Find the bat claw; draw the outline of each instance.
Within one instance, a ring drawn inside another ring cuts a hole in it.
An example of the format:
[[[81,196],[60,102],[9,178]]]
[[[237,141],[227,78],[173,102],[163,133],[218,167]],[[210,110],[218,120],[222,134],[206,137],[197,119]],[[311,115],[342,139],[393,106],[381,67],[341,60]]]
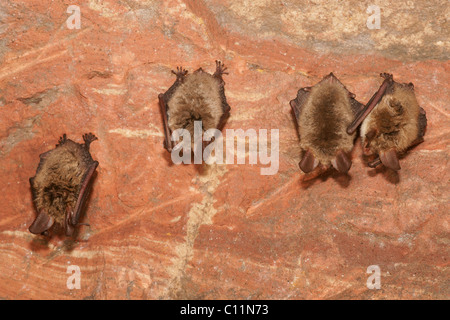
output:
[[[88,133],[83,135],[83,139],[85,142],[86,147],[89,148],[89,145],[94,141],[99,139],[95,136],[95,135],[91,133]]]
[[[229,74],[228,72],[224,72],[228,69],[227,68],[221,61],[217,60],[216,61],[216,70],[214,74],[214,76],[220,77],[224,74]]]
[[[411,81],[409,84],[408,82],[408,87],[412,89],[414,89],[414,85]]]
[[[180,66],[181,67],[177,67],[177,71],[173,70],[171,72],[177,76],[177,80],[181,80],[187,75],[188,71],[184,69]]]
[[[58,139],[58,144],[55,146],[59,146],[63,144],[67,141],[67,137],[66,134],[63,134],[62,138],[61,136],[59,140]]]
[[[393,81],[393,75],[389,73],[380,73],[380,76],[387,80],[392,81]]]

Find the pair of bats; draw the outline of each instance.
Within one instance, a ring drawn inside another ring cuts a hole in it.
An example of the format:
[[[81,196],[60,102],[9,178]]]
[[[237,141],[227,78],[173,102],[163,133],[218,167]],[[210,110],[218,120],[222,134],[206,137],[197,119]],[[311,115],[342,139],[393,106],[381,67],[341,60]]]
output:
[[[89,150],[90,143],[98,138],[91,133],[83,135],[84,144],[80,144],[68,139],[65,134],[60,139],[55,149],[40,155],[40,162],[35,176],[30,179],[33,201],[39,214],[29,228],[30,233],[47,235],[50,228],[56,223],[63,226],[66,236],[72,236],[76,227],[83,224],[79,223],[83,208],[91,188],[94,174],[99,162],[93,160]],[[211,75],[200,68],[190,75],[181,67],[172,72],[176,75],[176,80],[166,93],[159,95],[159,101],[163,118],[165,138],[164,147],[170,152],[174,146],[170,138],[173,130],[184,128],[194,135],[194,121],[202,119],[203,131],[213,128],[222,128],[230,114],[230,107],[226,100],[224,87],[225,83],[222,77],[226,72],[226,68],[220,61],[216,61],[216,72]]]
[[[400,84],[393,81],[392,75],[383,74],[385,80],[379,89],[365,107],[354,98],[356,97],[331,73],[314,86],[300,89],[296,98],[290,102],[297,121],[303,155],[299,165],[303,172],[311,172],[320,164],[324,166],[332,166],[341,172],[347,173],[351,166],[350,153],[353,147],[357,128],[361,127],[362,144],[378,156],[368,165],[372,167],[382,164],[394,170],[399,170],[398,156],[414,145],[423,141],[426,124],[425,112],[417,103],[412,84]],[[91,188],[94,174],[99,162],[93,160],[89,150],[91,142],[98,139],[90,133],[83,135],[84,144],[76,143],[63,135],[54,149],[40,155],[40,162],[35,176],[30,179],[33,201],[39,214],[29,228],[30,233],[46,235],[55,222],[63,226],[67,236],[72,236],[76,227],[83,224],[79,223],[82,211]],[[176,81],[164,94],[160,94],[158,98],[164,126],[164,146],[170,153],[174,147],[171,137],[173,130],[185,128],[193,135],[194,121],[202,119],[203,131],[213,128],[222,129],[229,116],[231,107],[227,103],[222,75],[226,73],[226,68],[220,61],[216,61],[216,70],[214,74],[209,74],[200,68],[191,74],[179,66],[175,72]]]
[[[300,144],[303,154],[299,166],[302,171],[306,173],[313,171],[319,164],[323,166],[332,166],[342,173],[347,173],[351,166],[350,153],[353,147],[357,129],[360,128],[360,135],[365,152],[375,157],[368,165],[374,168],[381,164],[393,170],[400,170],[399,157],[412,147],[422,142],[427,124],[426,113],[418,104],[414,91],[414,85],[394,82],[392,74],[382,73],[384,80],[380,87],[365,106],[357,101],[354,94],[348,91],[345,86],[331,73],[314,86],[300,89],[295,100],[289,101],[297,121],[300,138]]]

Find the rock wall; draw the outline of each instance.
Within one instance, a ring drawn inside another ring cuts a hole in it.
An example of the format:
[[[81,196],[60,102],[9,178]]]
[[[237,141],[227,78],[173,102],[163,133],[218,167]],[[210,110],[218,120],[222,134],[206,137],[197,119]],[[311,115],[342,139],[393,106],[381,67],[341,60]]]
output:
[[[92,0],[75,3],[64,1],[5,1],[0,2],[0,243],[0,299],[398,299],[426,299],[449,298],[449,252],[449,169],[449,6],[448,1],[365,1],[223,0],[111,1]],[[391,72],[399,82],[414,82],[418,102],[427,112],[428,126],[424,142],[402,159],[400,173],[367,167],[358,139],[352,155],[353,164],[348,177],[332,171],[306,175],[299,170],[300,151],[295,122],[289,104],[299,88],[313,85],[331,71],[363,102],[367,102],[381,84],[380,72]],[[224,76],[231,115],[225,129],[279,129],[279,169],[277,175],[261,175],[262,164],[206,165],[173,165],[163,145],[163,132],[157,97],[176,79],[170,71],[181,65],[191,71],[200,67],[213,73],[216,58],[224,62],[230,74]],[[83,222],[91,226],[82,226],[74,239],[55,233],[52,238],[32,235],[27,229],[35,217],[28,179],[35,174],[40,154],[53,148],[62,134],[80,143],[85,132],[94,132],[100,139],[91,145],[91,154],[100,164]],[[367,287],[368,266],[380,266],[382,288],[373,290]],[[66,284],[72,273],[70,265],[80,268],[81,289],[72,289]],[[380,9],[380,29],[369,29],[367,19],[377,11],[367,9],[374,4]],[[74,11],[66,12],[70,4],[79,6],[81,27],[70,29]]]

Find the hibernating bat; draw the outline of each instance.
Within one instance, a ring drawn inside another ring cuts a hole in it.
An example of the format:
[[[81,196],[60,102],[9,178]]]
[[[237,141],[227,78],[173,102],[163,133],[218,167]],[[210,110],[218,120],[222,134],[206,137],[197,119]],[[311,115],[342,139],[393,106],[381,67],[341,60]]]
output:
[[[171,152],[174,146],[174,142],[171,139],[172,132],[177,129],[186,129],[190,132],[193,142],[194,125],[194,121],[202,121],[203,132],[209,129],[214,128],[221,130],[229,116],[230,108],[226,100],[224,87],[225,83],[222,77],[226,69],[220,61],[216,61],[216,70],[214,74],[207,73],[200,68],[191,74],[179,66],[176,71],[172,71],[177,77],[175,83],[163,94],[159,94],[159,103],[163,121],[165,138],[164,143],[164,148]]]
[[[398,83],[393,80],[392,74],[382,73],[381,76],[385,79],[379,89],[356,117],[347,130],[349,134],[354,133],[357,127],[361,124],[360,134],[362,141],[364,147],[377,156],[373,161],[369,162],[369,167],[375,167],[381,164],[394,170],[400,170],[398,156],[403,154],[410,148],[422,142],[424,136],[427,123],[426,113],[418,104],[414,91],[414,85],[411,83]]]
[[[33,201],[36,207],[38,214],[36,218],[29,228],[29,231],[34,234],[42,234],[47,235],[49,230],[55,222],[63,226],[65,231],[66,236],[70,236],[74,233],[74,228],[81,224],[79,221],[84,204],[90,191],[93,175],[99,163],[93,160],[89,151],[90,143],[98,139],[91,133],[83,134],[84,144],[80,144],[68,139],[65,133],[60,139],[55,149],[51,150],[40,155],[40,161],[35,176],[30,179]]]
[[[296,99],[289,101],[297,121],[300,140],[300,146],[303,152],[302,158],[299,164],[300,169],[306,173],[313,171],[320,164],[327,167],[332,166],[340,172],[347,173],[351,166],[350,152],[352,151],[354,144],[355,134],[347,134],[346,129],[351,122],[355,114],[364,106],[355,100],[355,95],[349,92],[343,84],[335,77],[332,72],[314,86],[302,88],[298,91]]]

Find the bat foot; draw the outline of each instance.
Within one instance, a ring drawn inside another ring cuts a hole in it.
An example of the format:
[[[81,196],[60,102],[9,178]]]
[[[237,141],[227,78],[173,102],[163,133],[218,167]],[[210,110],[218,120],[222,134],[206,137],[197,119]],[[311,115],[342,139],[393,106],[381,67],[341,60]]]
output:
[[[177,67],[177,70],[172,70],[172,73],[176,75],[177,77],[177,81],[179,81],[183,80],[183,78],[187,75],[188,71],[184,69],[180,66],[181,67]]]
[[[85,142],[86,147],[89,148],[89,145],[94,141],[99,139],[95,136],[95,135],[91,133],[88,133],[83,135],[83,139]]]
[[[380,76],[384,78],[386,80],[393,81],[393,75],[389,73],[380,73]]]
[[[220,77],[224,74],[228,74],[228,72],[225,72],[227,69],[223,63],[221,61],[217,60],[216,61],[216,70],[213,76]]]
[[[62,145],[67,141],[67,137],[66,134],[63,134],[62,138],[61,136],[59,140],[58,139],[58,144],[55,146],[59,146]]]

